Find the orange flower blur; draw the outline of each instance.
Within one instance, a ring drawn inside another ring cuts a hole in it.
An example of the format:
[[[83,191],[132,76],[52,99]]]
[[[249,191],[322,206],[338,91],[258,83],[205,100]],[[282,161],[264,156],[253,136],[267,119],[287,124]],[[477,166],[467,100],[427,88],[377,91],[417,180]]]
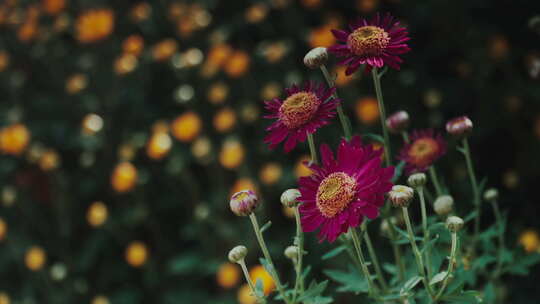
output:
[[[134,165],[128,162],[121,162],[115,168],[111,177],[111,184],[114,190],[120,193],[124,193],[129,191],[133,189],[136,183],[138,174],[137,175],[137,170]]]
[[[75,26],[77,40],[82,43],[91,43],[99,41],[107,37],[113,32],[115,19],[112,9],[92,9],[81,14],[77,19]]]
[[[18,123],[20,124],[14,124],[0,129],[0,149],[4,154],[19,155],[25,151],[30,141],[30,132],[25,125]]]

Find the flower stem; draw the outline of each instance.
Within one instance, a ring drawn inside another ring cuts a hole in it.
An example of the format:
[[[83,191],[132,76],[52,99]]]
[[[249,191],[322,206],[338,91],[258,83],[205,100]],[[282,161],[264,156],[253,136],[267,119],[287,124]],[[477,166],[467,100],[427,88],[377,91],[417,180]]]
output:
[[[361,226],[364,235],[364,239],[366,243],[370,257],[371,260],[374,266],[377,276],[378,280],[382,287],[385,292],[388,290],[388,285],[381,270],[377,256],[372,244],[366,225],[367,221],[364,221]]]
[[[361,270],[366,278],[366,279],[368,283],[369,294],[378,294],[378,289],[377,287],[372,280],[370,272],[366,264],[364,256],[362,250],[361,246],[361,242],[358,236],[355,228],[351,227],[349,230],[349,232],[353,241],[354,246],[361,266]]]
[[[258,242],[265,258],[268,264],[270,269],[267,269],[272,277],[281,296],[286,304],[291,303],[286,295],[282,284],[280,280],[273,262],[268,250],[260,229],[257,219],[254,213],[251,213],[249,216],[253,226]]]
[[[504,232],[502,228],[503,226],[503,219],[498,206],[498,202],[496,200],[492,200],[491,203],[495,216],[497,224],[498,229],[499,227],[498,235],[498,239],[499,245],[497,257],[497,262],[495,270],[493,274],[493,278],[496,279],[500,276],[502,268],[502,257],[505,246],[504,243]]]
[[[434,165],[433,165],[429,167],[429,170],[430,176],[436,191],[436,195],[438,196],[442,195],[442,189],[438,180],[437,173],[436,173]]]
[[[301,223],[299,210],[299,206],[294,207],[294,211],[296,222],[296,235],[295,244],[298,249],[298,256],[295,264],[296,276],[295,290],[294,295],[294,300],[298,294],[298,291],[303,292],[304,290],[304,283],[302,275],[302,267],[304,251],[304,237],[303,232],[301,227]]]
[[[308,141],[311,157],[311,163],[316,164],[318,163],[317,151],[315,146],[313,134],[308,134]]]
[[[384,142],[384,147],[386,166],[391,166],[391,151],[388,133],[388,131],[385,123],[386,119],[385,108],[382,93],[380,78],[377,68],[372,68],[372,76],[374,83],[377,98],[380,117],[383,132]]]
[[[262,303],[266,303],[266,301],[265,299],[258,296],[255,290],[256,290],[251,279],[245,263],[244,258],[237,263],[240,264],[240,265],[246,280],[249,286],[252,293],[257,299],[257,303],[264,304]]]
[[[480,202],[480,193],[475,174],[473,165],[469,146],[467,138],[464,138],[462,142],[463,142],[463,153],[465,157],[468,173],[470,179],[473,195],[473,202],[476,212],[474,228],[474,234],[471,248],[474,253],[476,245],[478,239],[480,228],[481,209]]]
[[[411,244],[413,252],[415,256],[417,266],[420,276],[422,276],[423,283],[425,287],[427,292],[432,299],[434,297],[434,293],[432,289],[426,274],[423,261],[422,256],[416,244],[415,238],[410,219],[407,207],[402,207],[403,214],[406,224],[409,240]]]
[[[348,120],[343,110],[343,108],[341,102],[339,102],[337,106],[337,110],[339,119],[343,129],[346,140],[349,141],[352,135],[352,134]],[[330,75],[325,65],[323,63],[320,67],[320,68],[327,83],[330,89],[331,88],[335,86],[335,84],[333,79]],[[333,96],[335,99],[339,99],[338,98],[337,92],[334,92]]]
[[[422,227],[424,236],[423,243],[424,248],[425,252],[425,258],[427,271],[428,279],[431,279],[432,275],[430,255],[430,249],[425,247],[429,241],[430,236],[427,223],[427,216],[425,199],[422,186],[421,186],[417,188],[418,195],[419,194],[421,206],[422,222]]]
[[[403,261],[401,257],[401,250],[398,244],[395,243],[396,237],[396,232],[394,227],[390,220],[391,219],[387,217],[387,218],[382,220],[388,221],[389,225],[389,233],[392,246],[395,260],[397,265],[398,265],[398,277],[400,281],[404,280],[405,276],[405,266]]]
[[[407,144],[410,142],[408,132],[406,131],[402,131],[401,134],[404,142]]]
[[[435,303],[442,295],[447,286],[453,270],[456,258],[457,246],[457,233],[452,231],[451,236],[452,238],[451,251],[448,268],[447,273],[443,281],[441,288],[437,294],[434,299]]]

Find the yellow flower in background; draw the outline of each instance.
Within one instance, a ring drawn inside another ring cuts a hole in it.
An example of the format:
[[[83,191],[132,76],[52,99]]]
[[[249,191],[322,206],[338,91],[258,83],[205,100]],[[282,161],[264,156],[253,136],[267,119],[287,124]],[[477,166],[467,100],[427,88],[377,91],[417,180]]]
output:
[[[161,131],[157,131],[152,134],[147,144],[146,152],[149,157],[156,160],[161,159],[168,154],[172,146],[172,142],[171,138],[167,132]]]
[[[111,179],[111,184],[113,188],[116,192],[122,193],[127,192],[133,189],[136,183],[138,174],[137,173],[137,169],[129,162],[122,162],[117,165],[112,174]]]
[[[190,142],[194,140],[199,134],[201,130],[202,126],[202,122],[199,116],[194,112],[189,111],[184,113],[179,116],[172,122],[171,127],[171,131],[173,136],[178,140],[182,142]]]
[[[238,290],[237,295],[237,299],[239,304],[256,304],[257,302],[257,298],[252,294],[251,289],[247,283],[244,283]]]
[[[91,304],[110,304],[110,302],[108,298],[104,296],[100,295],[93,297]]]
[[[175,39],[170,38],[168,39],[163,40],[152,47],[152,57],[158,62],[167,60],[168,59],[178,50],[178,45]]]
[[[124,53],[129,54],[136,56],[139,56],[142,52],[144,48],[144,41],[142,37],[142,36],[135,34],[129,36],[124,40],[122,44],[122,48]]]
[[[233,287],[237,285],[241,277],[239,267],[240,266],[227,262],[220,265],[216,273],[216,280],[219,286],[224,287],[222,288],[228,289]]]
[[[244,105],[241,110],[241,114],[242,120],[248,123],[252,123],[252,122],[256,121],[259,116],[260,112],[258,107],[257,105],[253,103],[249,103],[249,104]]]
[[[281,85],[278,83],[274,82],[270,82],[263,87],[261,91],[261,95],[262,99],[266,100],[270,100],[279,97],[282,91]]]
[[[66,80],[65,91],[70,94],[75,94],[86,88],[88,83],[88,80],[85,74],[74,74]]]
[[[8,294],[4,292],[0,292],[0,304],[8,304],[12,303],[10,302],[10,298]]]
[[[263,290],[265,295],[267,295],[271,293],[275,288],[275,283],[270,275],[264,268],[262,265],[256,265],[250,269],[249,274],[254,284],[260,279],[263,284]]]
[[[220,104],[224,102],[227,97],[229,92],[229,88],[228,87],[225,83],[221,82],[217,82],[211,86],[208,92],[207,99],[213,104]]]
[[[241,143],[236,140],[227,140],[223,145],[220,152],[219,157],[219,161],[222,166],[228,169],[234,169],[241,165],[244,159],[245,153],[244,147]]]
[[[233,78],[238,78],[244,75],[248,71],[250,64],[250,57],[246,52],[238,50],[240,51],[236,51],[225,61],[224,70],[227,75]]]
[[[355,74],[354,74],[347,76],[345,73],[347,67],[343,65],[342,65],[335,67],[334,72],[334,73],[337,77],[335,81],[335,83],[337,87],[341,87],[345,86],[351,82],[354,78]]]
[[[17,123],[18,124],[13,124],[0,129],[0,149],[4,154],[19,155],[25,151],[30,141],[31,134],[27,127],[23,124]]]
[[[35,271],[42,269],[42,268],[46,262],[46,255],[44,250],[40,247],[36,246],[31,246],[27,251],[25,255],[25,264],[30,270]]]
[[[307,155],[304,155],[298,159],[294,168],[294,171],[297,178],[298,178],[311,175],[312,172],[311,171],[308,167],[304,165],[304,162],[309,162],[311,158]]]
[[[218,43],[218,44],[213,45],[208,52],[207,59],[207,64],[214,66],[221,67],[230,57],[233,52],[233,49],[227,44],[222,43]]]
[[[357,0],[357,8],[360,12],[365,13],[370,13],[374,11],[378,5],[379,4],[379,0]]]
[[[265,164],[261,169],[259,173],[259,178],[263,184],[268,185],[272,185],[274,184],[281,178],[282,174],[282,170],[281,166],[277,163],[271,163]]]
[[[152,11],[152,8],[149,3],[145,2],[141,2],[137,4],[132,8],[130,13],[132,18],[135,22],[140,22],[146,20],[150,15]]]
[[[56,169],[60,164],[60,156],[55,150],[49,149],[48,148],[41,156],[39,160],[39,164],[40,168],[44,171],[48,171]]]
[[[37,20],[29,19],[21,25],[18,30],[17,35],[18,39],[23,42],[28,42],[34,39],[38,33],[38,24]]]
[[[527,229],[520,234],[519,239],[518,241],[521,246],[523,246],[524,250],[529,253],[535,252],[540,250],[540,237],[537,231],[533,229]]]
[[[5,51],[0,51],[0,72],[4,71],[8,66],[10,61],[9,54]]]
[[[96,133],[100,131],[103,127],[104,123],[102,118],[98,115],[94,113],[91,113],[86,115],[83,119],[82,124],[82,131],[84,134],[91,135]]]
[[[138,61],[137,57],[131,54],[123,54],[116,58],[114,62],[114,70],[117,75],[124,75],[132,72],[137,66],[138,65]]]
[[[146,262],[148,257],[148,250],[146,245],[142,242],[138,241],[133,241],[135,242],[130,243],[126,249],[125,256],[127,263],[133,267],[139,267],[143,266]]]
[[[337,42],[331,31],[332,29],[336,28],[335,24],[329,23],[318,27],[312,30],[309,36],[309,44],[312,48],[319,47],[327,47],[331,46]]]
[[[303,6],[310,9],[319,8],[322,3],[322,1],[320,0],[302,0],[300,1]]]
[[[245,14],[245,18],[248,23],[258,23],[265,19],[267,15],[269,10],[267,6],[263,3],[259,2],[259,3],[254,4],[246,9]]]
[[[270,44],[264,48],[263,52],[265,57],[268,62],[272,63],[276,63],[280,61],[285,55],[287,53],[288,49],[285,43],[281,42],[276,42]]]
[[[235,125],[236,123],[236,114],[234,110],[228,107],[226,107],[216,113],[213,119],[213,124],[215,129],[220,133],[224,133],[231,130]]]
[[[114,28],[114,15],[112,10],[108,9],[92,9],[83,13],[77,18],[75,26],[77,40],[82,43],[91,43],[99,41],[109,36],[112,32]]]
[[[199,159],[203,159],[207,157],[211,151],[212,149],[212,145],[210,140],[206,137],[198,137],[194,142],[191,147],[191,151],[193,155],[194,156]]]
[[[41,4],[43,9],[47,14],[52,15],[56,15],[62,11],[63,11],[66,5],[66,0],[41,0]]]
[[[5,221],[1,218],[0,219],[0,241],[4,240],[7,234],[8,228],[6,227],[8,227]]]
[[[358,100],[355,105],[355,110],[357,118],[364,124],[372,124],[379,119],[379,113],[378,104],[377,100],[373,97],[365,97]]]
[[[92,203],[89,207],[87,211],[86,218],[88,222],[91,226],[96,227],[101,226],[107,219],[108,215],[108,211],[107,207],[104,203],[100,201],[97,201]]]
[[[235,182],[231,188],[230,195],[231,195],[240,191],[244,190],[249,189],[255,192],[256,193],[258,192],[258,188],[256,184],[249,178],[244,177],[239,179]]]

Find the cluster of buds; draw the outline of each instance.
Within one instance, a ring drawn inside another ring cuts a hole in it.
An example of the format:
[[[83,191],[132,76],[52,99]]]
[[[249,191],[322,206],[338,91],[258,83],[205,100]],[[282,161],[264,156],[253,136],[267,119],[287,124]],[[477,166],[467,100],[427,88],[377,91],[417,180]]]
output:
[[[256,195],[252,190],[243,190],[236,193],[231,197],[230,204],[230,208],[232,212],[238,216],[247,216],[253,213],[256,208],[260,205],[260,201]]]
[[[404,131],[408,128],[409,124],[409,114],[405,111],[398,111],[388,117],[385,122],[386,126],[390,132],[398,134]]]
[[[394,207],[408,207],[414,196],[414,190],[411,188],[406,186],[400,185],[394,185],[389,193],[389,197]]]
[[[454,136],[459,138],[468,136],[472,131],[473,127],[473,124],[471,120],[466,116],[462,116],[455,118],[448,121],[446,125],[446,129],[448,133]]]

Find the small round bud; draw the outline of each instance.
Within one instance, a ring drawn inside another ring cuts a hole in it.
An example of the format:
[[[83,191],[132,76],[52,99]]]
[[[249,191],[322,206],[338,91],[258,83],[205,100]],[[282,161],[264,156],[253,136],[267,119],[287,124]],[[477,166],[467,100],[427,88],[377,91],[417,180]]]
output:
[[[383,219],[381,222],[380,226],[380,230],[383,235],[389,235],[390,233],[390,223],[391,223],[395,225],[397,224],[397,220],[395,217],[391,217],[388,219]]]
[[[242,261],[246,256],[248,251],[246,247],[242,245],[238,245],[230,250],[228,255],[228,259],[233,263],[238,263]]]
[[[407,181],[409,185],[410,186],[414,188],[421,187],[425,185],[426,183],[426,175],[423,173],[414,173],[408,177]]]
[[[410,203],[412,200],[414,196],[414,190],[411,188],[406,186],[400,185],[395,185],[389,193],[389,197],[392,203],[395,207],[407,207]]]
[[[236,193],[231,197],[230,204],[230,210],[238,216],[247,216],[251,214],[260,204],[260,202],[254,192],[250,190],[243,190]]]
[[[305,56],[303,60],[304,63],[308,68],[313,69],[317,69],[327,61],[328,57],[327,49],[324,47],[316,47],[309,51]]]
[[[464,225],[464,221],[459,217],[455,216],[451,216],[447,218],[446,223],[448,230],[454,233],[459,231],[463,226]]]
[[[287,207],[293,207],[297,205],[298,201],[297,199],[302,195],[298,189],[289,189],[285,191],[282,194],[280,199],[282,204]]]
[[[447,122],[446,127],[447,132],[452,135],[458,137],[464,137],[471,133],[471,132],[473,128],[473,124],[471,120],[466,116],[462,116],[450,120]]]
[[[452,196],[448,195],[444,195],[437,197],[435,201],[433,206],[435,213],[442,216],[443,215],[447,215],[452,211],[454,203]]]
[[[484,199],[489,202],[494,201],[498,199],[498,190],[494,188],[490,188],[484,192]]]
[[[385,123],[389,131],[393,133],[399,133],[407,129],[409,125],[409,114],[405,111],[398,111],[389,116],[386,120]]]
[[[293,245],[291,246],[289,246],[285,249],[284,254],[286,257],[292,260],[296,260],[298,258],[299,254],[299,249],[297,246]]]

